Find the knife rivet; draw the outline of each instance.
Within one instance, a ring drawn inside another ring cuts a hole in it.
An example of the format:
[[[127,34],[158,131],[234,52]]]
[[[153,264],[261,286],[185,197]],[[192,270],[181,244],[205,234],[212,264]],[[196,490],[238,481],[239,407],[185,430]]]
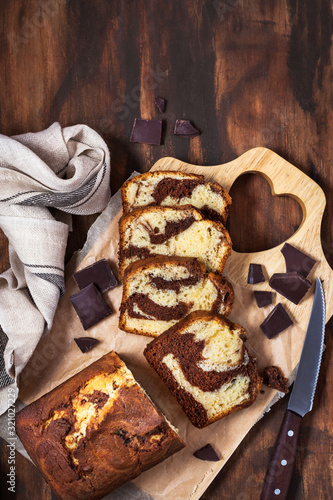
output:
[[[275,495],[279,495],[281,493],[280,489],[275,489],[274,492]]]
[[[292,437],[294,434],[295,433],[291,430],[288,431],[288,436]]]
[[[287,460],[282,460],[281,463],[282,466],[286,466],[287,464]]]

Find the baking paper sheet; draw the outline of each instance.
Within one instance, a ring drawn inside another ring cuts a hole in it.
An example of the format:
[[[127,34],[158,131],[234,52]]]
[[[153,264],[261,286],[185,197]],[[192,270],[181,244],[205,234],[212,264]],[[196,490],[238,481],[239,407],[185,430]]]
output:
[[[171,422],[177,427],[186,446],[183,450],[106,497],[110,500],[124,499],[141,500],[149,499],[162,500],[198,499],[251,428],[282,394],[263,385],[264,393],[260,393],[256,401],[251,407],[233,414],[201,430],[195,428],[188,420],[177,403],[144,358],[143,349],[152,338],[124,333],[118,329],[118,313],[122,292],[121,285],[103,295],[115,313],[85,332],[68,298],[78,290],[72,275],[74,269],[81,269],[102,258],[106,258],[115,272],[117,268],[118,224],[121,213],[120,193],[116,193],[108,206],[92,227],[83,251],[74,257],[67,268],[66,292],[60,301],[51,332],[42,339],[22,375],[19,397],[25,404],[32,402],[111,350],[115,350],[126,362],[138,380]],[[258,327],[274,306],[257,309],[252,291],[233,283],[235,295],[235,304],[230,319],[244,326],[248,334],[248,346],[250,351],[257,355],[259,371],[271,364],[279,365],[291,383],[294,370],[299,360],[305,334],[296,324],[273,339],[269,341]],[[220,462],[212,463],[195,459],[193,452],[210,442],[221,458]],[[101,342],[91,351],[83,355],[72,338],[80,336],[96,337]]]

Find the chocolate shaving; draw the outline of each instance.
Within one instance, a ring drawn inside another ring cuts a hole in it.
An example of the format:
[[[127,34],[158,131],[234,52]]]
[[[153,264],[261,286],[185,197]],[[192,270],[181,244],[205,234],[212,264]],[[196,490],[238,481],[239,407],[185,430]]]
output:
[[[85,353],[89,351],[96,345],[99,343],[99,340],[89,337],[80,337],[78,338],[74,338],[74,340],[80,349],[82,353]]]
[[[317,261],[305,254],[291,245],[287,243],[280,249],[285,259],[286,265],[286,270],[289,274],[289,272],[298,272],[306,278],[312,269],[316,262]]]
[[[290,272],[288,273],[276,273],[270,278],[269,283],[272,288],[292,302],[297,305],[302,299],[306,294],[313,284],[303,276],[297,272]]]
[[[258,308],[261,308],[266,306],[272,304],[272,299],[273,295],[272,292],[268,291],[254,291],[254,294],[255,298]]]
[[[280,333],[293,324],[293,322],[284,308],[280,302],[271,312],[260,326],[262,330],[269,340],[271,339]]]
[[[198,130],[191,124],[189,120],[176,120],[174,131],[174,135],[189,136],[187,137],[195,136],[200,134],[199,130]]]
[[[80,289],[84,288],[88,285],[93,283],[101,293],[103,293],[111,289],[115,288],[118,284],[116,279],[106,259],[102,259],[89,266],[77,272],[73,276],[75,281]]]
[[[112,310],[104,300],[94,284],[90,284],[69,298],[71,301],[78,315],[84,329],[86,330],[108,316],[112,314]]]
[[[130,138],[130,142],[143,143],[148,144],[159,145],[161,144],[162,124],[162,120],[144,120],[135,118]]]
[[[251,263],[249,267],[248,279],[248,283],[250,284],[254,284],[265,281],[265,278],[263,273],[262,266],[258,264]]]
[[[213,447],[209,444],[207,444],[207,445],[193,453],[193,455],[197,458],[201,460],[208,461],[213,461],[215,462],[220,460]]]
[[[160,113],[164,113],[166,109],[166,100],[160,97],[155,97],[155,104],[158,109]]]

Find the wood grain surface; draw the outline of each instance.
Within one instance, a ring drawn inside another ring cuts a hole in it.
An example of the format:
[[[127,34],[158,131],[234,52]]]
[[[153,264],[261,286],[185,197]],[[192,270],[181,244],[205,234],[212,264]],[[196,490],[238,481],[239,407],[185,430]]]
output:
[[[95,128],[107,142],[112,154],[111,188],[114,193],[133,170],[146,171],[161,157],[169,155],[197,165],[221,164],[232,160],[252,147],[263,146],[271,149],[299,168],[317,182],[325,192],[327,203],[321,231],[323,249],[329,264],[333,265],[333,161],[332,13],[330,0],[260,0],[189,0],[177,1],[37,0],[4,2],[0,2],[0,133],[8,135],[42,130],[57,120],[64,126],[82,122]],[[313,411],[302,420],[296,465],[289,500],[333,498],[332,442],[333,395],[330,389],[333,383],[332,319],[327,327],[326,344]],[[296,201],[286,197],[272,198],[267,180],[250,173],[238,179],[231,190],[233,204],[228,225],[237,252],[265,250],[280,243],[296,230],[302,219],[301,210]],[[254,500],[259,498],[267,465],[288,399],[284,398],[251,431],[203,496],[203,500]],[[17,456],[17,493],[9,496],[6,488],[7,448],[3,442],[0,451],[1,476],[0,498],[9,498],[43,500],[52,498],[50,491],[35,468],[22,457]],[[161,147],[129,143],[129,135],[135,117],[163,117],[163,143]],[[76,217],[68,244],[67,259],[85,242],[86,232],[96,216]],[[172,133],[175,119],[190,119],[201,131],[201,136],[191,139],[176,137]],[[8,268],[7,243],[0,235],[0,268]],[[154,106],[154,99],[157,95],[168,99],[166,114],[160,116]]]

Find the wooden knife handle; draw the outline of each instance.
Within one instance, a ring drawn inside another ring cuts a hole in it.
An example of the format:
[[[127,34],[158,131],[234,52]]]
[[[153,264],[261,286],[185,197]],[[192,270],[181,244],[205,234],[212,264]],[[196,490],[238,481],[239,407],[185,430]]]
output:
[[[261,500],[286,500],[295,462],[296,452],[300,423],[302,417],[288,410],[287,410],[283,420],[277,440],[274,449],[273,454],[268,467],[261,496]]]

